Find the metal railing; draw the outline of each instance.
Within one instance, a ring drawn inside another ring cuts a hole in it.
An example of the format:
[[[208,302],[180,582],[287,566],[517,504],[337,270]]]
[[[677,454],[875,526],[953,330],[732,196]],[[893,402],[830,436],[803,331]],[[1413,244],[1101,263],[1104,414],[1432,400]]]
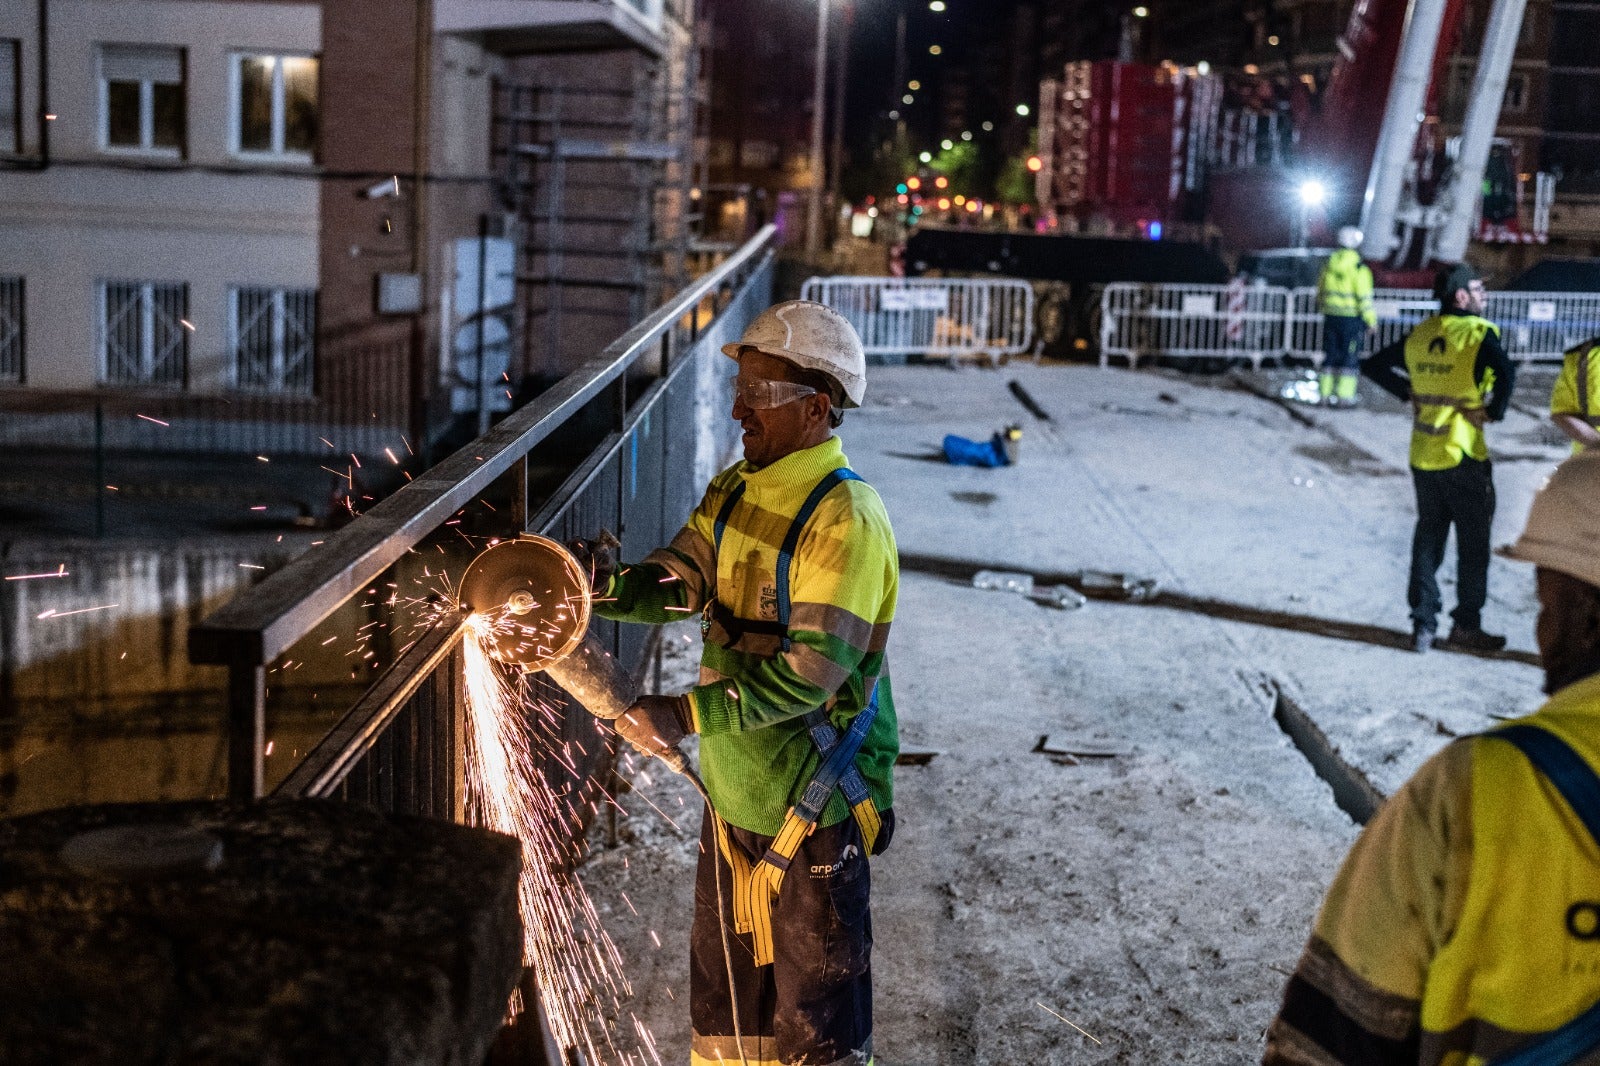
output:
[[[428,429],[419,413],[416,346],[409,337],[390,341],[330,344],[316,354],[316,381],[311,393],[277,392],[231,388],[214,393],[172,388],[105,386],[93,391],[66,391],[22,385],[0,388],[0,446],[165,454],[338,456],[352,452],[382,458],[386,447],[401,456],[425,446]],[[9,377],[0,361],[0,386],[21,378],[21,342],[17,342],[17,377]],[[5,357],[6,313],[0,305],[0,360]]]
[[[729,369],[719,353],[771,299],[774,234],[769,226],[717,268],[489,432],[423,474],[327,541],[242,593],[189,631],[192,660],[228,666],[228,793],[241,801],[265,795],[336,796],[391,809],[453,817],[461,812],[461,626],[451,609],[433,611],[439,621],[402,649],[376,680],[340,690],[353,701],[333,709],[318,736],[273,735],[295,718],[269,700],[269,675],[338,652],[363,631],[398,645],[407,614],[429,617],[426,599],[451,597],[444,574],[458,573],[489,539],[533,530],[562,540],[608,528],[620,535],[627,556],[664,544],[686,518],[710,477],[736,445]],[[606,757],[589,715],[573,709],[558,688],[539,679],[537,693],[558,709],[561,739],[583,754],[550,755],[541,768],[552,781],[565,776],[575,799]],[[636,675],[648,664],[648,636],[642,629],[597,622],[593,630]],[[371,641],[344,653],[366,651],[350,670],[357,675],[383,657]]]
[[[995,361],[1032,351],[1034,331],[1034,296],[1031,284],[1017,279],[971,278],[813,277],[804,283],[801,298],[821,302],[845,315],[860,335],[867,354],[901,359],[910,355],[955,359],[968,358]]]
[[[1316,289],[1237,284],[1224,285],[1112,283],[1104,286],[1100,298],[1099,361],[1105,367],[1112,358],[1126,359],[1131,366],[1146,358],[1246,359],[1258,368],[1264,360],[1292,357],[1320,364],[1323,357],[1322,316],[1317,311]],[[1559,361],[1564,350],[1600,333],[1600,294],[1490,292],[1484,317],[1501,327],[1501,340],[1511,358],[1523,362]],[[1415,324],[1437,312],[1438,304],[1426,290],[1379,289],[1373,294],[1379,323],[1365,340],[1369,353],[1403,337]]]

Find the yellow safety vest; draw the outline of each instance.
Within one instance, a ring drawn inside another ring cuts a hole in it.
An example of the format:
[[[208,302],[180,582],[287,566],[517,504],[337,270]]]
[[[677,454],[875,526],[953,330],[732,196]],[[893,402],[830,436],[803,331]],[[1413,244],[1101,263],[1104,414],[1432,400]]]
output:
[[[1472,862],[1470,879],[1455,928],[1429,966],[1421,1006],[1423,1061],[1453,1066],[1476,1066],[1526,1041],[1529,1035],[1555,1030],[1600,999],[1600,847],[1554,786],[1510,743],[1489,739],[1472,739]],[[1592,767],[1600,769],[1600,689],[1592,679],[1563,689],[1529,721],[1561,737]]]
[[[1554,414],[1575,415],[1600,431],[1600,341],[1588,341],[1566,352],[1562,369],[1552,393],[1550,410]],[[1582,445],[1574,442],[1573,452],[1584,450]]]
[[[1331,317],[1362,317],[1369,327],[1375,325],[1376,317],[1373,302],[1373,274],[1355,250],[1341,249],[1333,254],[1321,274],[1318,295],[1320,312]]]
[[[1489,458],[1483,431],[1464,418],[1463,411],[1483,408],[1485,395],[1494,387],[1493,372],[1487,370],[1481,383],[1474,378],[1481,339],[1492,330],[1498,337],[1498,327],[1479,317],[1467,315],[1437,315],[1417,325],[1405,342],[1405,361],[1416,411],[1410,454],[1411,467],[1421,470],[1453,469],[1466,457],[1481,461]]]

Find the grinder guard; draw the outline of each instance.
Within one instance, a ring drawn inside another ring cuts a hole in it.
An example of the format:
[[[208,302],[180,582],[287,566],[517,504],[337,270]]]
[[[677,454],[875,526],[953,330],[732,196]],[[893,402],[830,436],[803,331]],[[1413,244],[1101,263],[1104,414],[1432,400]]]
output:
[[[589,576],[574,555],[556,540],[534,534],[527,534],[492,546],[473,559],[458,584],[458,606],[488,620],[488,647],[492,658],[530,672],[544,671],[594,716],[611,721],[623,714],[637,697],[636,687],[614,658],[588,632],[591,615]]]

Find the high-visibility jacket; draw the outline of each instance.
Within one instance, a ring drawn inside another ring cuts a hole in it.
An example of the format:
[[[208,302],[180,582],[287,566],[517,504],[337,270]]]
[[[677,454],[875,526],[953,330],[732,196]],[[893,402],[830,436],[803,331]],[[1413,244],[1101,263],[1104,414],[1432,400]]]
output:
[[[1552,391],[1550,409],[1552,413],[1577,416],[1600,431],[1600,337],[1583,343],[1565,353],[1562,369]],[[1583,446],[1574,443],[1574,451],[1581,451]]]
[[[1358,252],[1352,249],[1340,249],[1331,256],[1320,277],[1318,288],[1318,307],[1323,315],[1338,317],[1361,317],[1369,328],[1376,326],[1376,314],[1373,299],[1374,283],[1372,271],[1362,260]]]
[[[788,581],[792,608],[786,629],[777,625],[780,551],[795,516],[823,476],[848,466],[838,437],[755,469],[742,460],[713,479],[700,503],[671,543],[613,577],[594,613],[613,620],[657,623],[680,621],[706,611],[699,685],[689,692],[699,742],[700,771],[716,812],[732,826],[776,837],[822,762],[804,716],[820,707],[841,731],[876,697],[878,710],[855,763],[879,811],[893,806],[892,771],[898,751],[898,734],[886,647],[898,597],[898,552],[886,511],[876,491],[861,481],[845,481],[826,494],[797,544]],[[851,805],[835,790],[818,823],[829,827],[851,816]],[[742,483],[743,491],[720,536],[715,529],[728,498]]]
[[[1410,1062],[1431,1066],[1478,1066],[1566,1023],[1600,999],[1600,846],[1562,796],[1518,748],[1502,740],[1475,736],[1450,745],[1424,765],[1378,812],[1344,862],[1328,893],[1279,1015],[1269,1030],[1265,1062],[1273,1066],[1308,1063]],[[1600,674],[1566,686],[1526,721],[1562,738],[1593,768],[1600,770]]]
[[[1420,470],[1440,470],[1454,468],[1466,457],[1481,461],[1487,460],[1488,452],[1482,429],[1472,424],[1462,412],[1484,409],[1486,396],[1494,387],[1494,371],[1486,370],[1481,381],[1476,378],[1478,349],[1487,333],[1499,334],[1497,326],[1474,315],[1436,315],[1419,324],[1409,335],[1403,348],[1415,414],[1410,455],[1411,467]]]

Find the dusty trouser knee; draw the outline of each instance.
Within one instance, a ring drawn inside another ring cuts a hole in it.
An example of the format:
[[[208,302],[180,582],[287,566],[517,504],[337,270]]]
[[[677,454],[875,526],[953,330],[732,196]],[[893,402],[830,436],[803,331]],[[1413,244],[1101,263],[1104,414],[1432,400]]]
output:
[[[872,1031],[870,874],[858,827],[852,819],[814,831],[801,845],[788,870],[773,909],[774,963],[756,968],[750,936],[736,933],[732,917],[733,887],[708,818],[702,830],[691,948],[691,1015],[695,1061],[739,1063],[741,1050],[749,1063],[816,1066],[869,1063]],[[754,863],[772,839],[729,826],[729,841]],[[729,962],[724,960],[715,876],[722,878],[722,898],[735,996],[729,994]],[[736,999],[741,1041],[736,1038],[732,1015]]]

